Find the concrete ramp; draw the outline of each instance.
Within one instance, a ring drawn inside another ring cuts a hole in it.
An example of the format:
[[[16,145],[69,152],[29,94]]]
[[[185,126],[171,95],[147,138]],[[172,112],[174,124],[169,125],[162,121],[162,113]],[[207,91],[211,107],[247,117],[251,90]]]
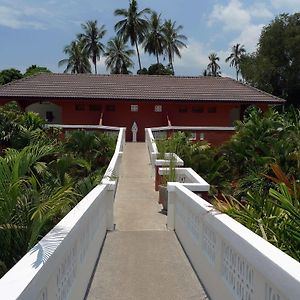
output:
[[[157,204],[158,194],[154,190],[154,179],[145,143],[126,144],[122,164],[115,205],[116,231],[108,232],[104,245],[87,297],[90,300],[128,300],[161,300],[208,299],[174,232],[166,230],[166,216],[160,213],[161,207]]]

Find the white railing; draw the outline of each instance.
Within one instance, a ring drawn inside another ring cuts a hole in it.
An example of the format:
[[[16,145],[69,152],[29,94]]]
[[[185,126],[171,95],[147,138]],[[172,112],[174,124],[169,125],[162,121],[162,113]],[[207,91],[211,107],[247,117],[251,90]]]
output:
[[[190,261],[211,299],[222,300],[242,299],[251,300],[298,300],[300,296],[300,264],[295,260],[278,249],[227,215],[215,210],[210,204],[189,190],[179,183],[168,183],[168,228],[175,231]]]
[[[210,188],[210,185],[200,176],[191,168],[185,168],[181,167],[183,168],[174,168],[175,174],[175,182],[178,182],[190,190],[194,192],[208,192]],[[170,171],[170,168],[159,168],[159,175],[168,175]]]
[[[171,130],[180,131],[235,131],[235,127],[231,127],[213,126],[165,126],[163,127],[155,127],[151,128],[151,131],[155,132],[158,131],[173,131]]]
[[[193,171],[185,172],[183,168],[176,168],[178,182],[168,183],[168,229],[174,230],[192,265],[210,297],[213,300],[300,300],[300,263],[289,256],[227,215],[215,210],[212,205],[191,191],[207,191],[209,187],[207,183]],[[160,168],[159,172],[163,175],[168,172],[168,168]],[[150,130],[166,130],[166,128],[151,128]],[[187,184],[197,182],[195,186]],[[155,143],[154,138],[150,142]]]
[[[109,170],[105,174],[109,177],[103,179],[102,183],[96,187],[85,197],[37,244],[10,270],[0,279],[0,298],[7,300],[18,299],[25,300],[80,299],[84,299],[85,294],[94,268],[107,231],[113,229],[113,206],[116,184],[116,180],[110,180],[113,173],[117,177],[123,147],[125,140],[125,128],[120,128],[118,138],[114,155],[109,166]]]
[[[73,124],[75,125],[69,124],[71,125],[65,124],[45,124],[46,129],[47,128],[51,128],[66,129],[74,129],[72,130],[79,129],[94,129],[104,131],[114,131],[118,132],[120,129],[120,127],[116,127],[99,125],[79,125]]]
[[[114,154],[111,160],[103,177],[102,182],[102,183],[106,183],[108,181],[115,181],[117,175],[119,171],[119,167],[121,159],[123,154],[123,150],[125,142],[125,136],[126,128],[120,128],[115,150]]]
[[[155,141],[151,128],[146,128],[145,131],[145,139],[149,154],[150,160],[153,167],[155,165],[155,161],[159,153]]]

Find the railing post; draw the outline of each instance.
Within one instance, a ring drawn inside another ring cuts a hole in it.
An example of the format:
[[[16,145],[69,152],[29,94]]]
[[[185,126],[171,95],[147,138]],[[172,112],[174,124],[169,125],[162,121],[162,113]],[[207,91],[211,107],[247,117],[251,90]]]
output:
[[[107,195],[105,200],[106,204],[106,226],[108,231],[113,231],[114,229],[114,201],[116,189],[116,185],[117,186],[115,181],[103,180],[102,183],[107,185]]]
[[[167,224],[167,228],[170,230],[175,230],[175,207],[176,195],[175,191],[176,185],[178,183],[172,182],[170,184],[169,182],[167,186],[168,192],[168,207]]]

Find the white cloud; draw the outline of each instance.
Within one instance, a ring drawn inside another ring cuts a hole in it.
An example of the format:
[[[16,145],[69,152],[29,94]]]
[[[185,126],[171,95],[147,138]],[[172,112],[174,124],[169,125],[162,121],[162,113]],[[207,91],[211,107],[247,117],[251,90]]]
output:
[[[209,53],[214,52],[208,49],[208,45],[199,42],[194,39],[189,37],[188,39],[187,48],[181,48],[181,58],[175,57],[174,66],[176,76],[177,75],[190,75],[197,76],[201,75],[206,68],[209,61],[208,57]]]
[[[262,29],[264,25],[263,24],[255,25],[252,24],[244,28],[238,37],[233,40],[230,45],[232,46],[233,45],[238,43],[244,45],[247,52],[251,52],[255,51],[261,32]]]
[[[274,15],[267,7],[265,4],[261,3],[255,3],[254,5],[249,8],[249,12],[252,17],[261,18],[272,18]]]
[[[43,11],[42,10],[34,8],[27,7],[23,7],[15,8],[17,7],[3,6],[4,5],[0,6],[0,25],[14,29],[23,28],[45,29],[45,25],[42,23],[38,21],[34,21],[30,20],[32,16],[36,16],[34,15],[39,14]]]
[[[217,22],[222,22],[224,25],[223,29],[226,30],[239,30],[249,24],[251,19],[250,13],[242,7],[242,5],[239,0],[230,0],[229,4],[228,5],[224,5],[218,4],[214,5],[213,10],[209,17],[209,25],[210,25]]]
[[[203,44],[196,41],[190,38],[189,37],[189,41],[187,45],[187,48],[182,48],[181,51],[181,58],[176,58],[175,56],[175,66],[183,67],[195,67],[199,68],[199,73],[201,69],[205,68],[208,63],[208,52],[205,48]]]
[[[271,0],[271,4],[276,8],[283,8],[287,9],[287,8],[292,10],[295,11],[295,12],[300,10],[300,1],[298,0]]]

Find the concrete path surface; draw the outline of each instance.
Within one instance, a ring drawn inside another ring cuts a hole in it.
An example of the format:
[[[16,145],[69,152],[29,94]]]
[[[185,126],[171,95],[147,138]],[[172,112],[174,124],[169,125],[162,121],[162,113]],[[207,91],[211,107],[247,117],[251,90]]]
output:
[[[174,232],[166,230],[166,216],[160,213],[161,207],[157,204],[158,194],[154,190],[154,179],[145,143],[127,143],[124,151],[115,203],[115,213],[116,231],[108,232],[100,257],[87,297],[88,300],[161,300],[208,299]]]

